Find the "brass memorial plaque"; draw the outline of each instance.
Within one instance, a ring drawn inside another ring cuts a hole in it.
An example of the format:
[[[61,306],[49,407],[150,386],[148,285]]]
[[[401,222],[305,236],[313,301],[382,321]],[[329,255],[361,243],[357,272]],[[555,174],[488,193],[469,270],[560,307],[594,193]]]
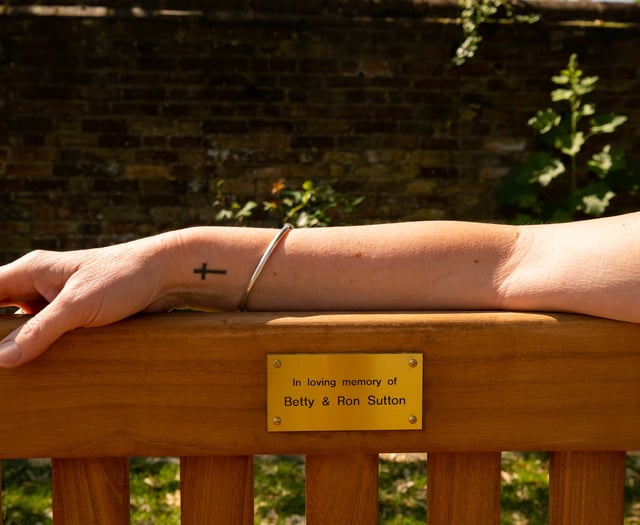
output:
[[[423,357],[421,353],[376,353],[302,354],[267,354],[267,429],[272,432],[291,431],[403,430],[422,430],[423,372]]]

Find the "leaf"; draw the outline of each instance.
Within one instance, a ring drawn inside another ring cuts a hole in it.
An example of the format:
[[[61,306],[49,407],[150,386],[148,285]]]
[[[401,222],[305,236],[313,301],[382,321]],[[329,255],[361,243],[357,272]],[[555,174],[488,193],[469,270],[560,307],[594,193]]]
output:
[[[560,174],[564,170],[564,166],[559,159],[545,152],[536,152],[529,156],[526,162],[514,168],[503,180],[505,183],[510,182],[510,186],[514,189],[529,186],[533,183],[537,183],[542,174],[558,169]]]
[[[611,188],[607,182],[600,181],[589,183],[589,184],[572,192],[570,199],[574,202],[575,210],[580,211],[588,215],[597,217],[603,215],[611,200],[615,197],[616,193]]]
[[[605,178],[613,166],[614,162],[613,158],[612,158],[610,145],[606,145],[599,153],[594,154],[587,164],[590,169],[597,174],[601,178]]]
[[[297,228],[303,228],[312,227],[316,225],[312,218],[304,211],[300,211],[294,221]]]
[[[589,116],[594,114],[595,112],[595,105],[590,103],[586,103],[580,108],[579,112],[580,116],[584,117],[585,116]]]
[[[460,45],[456,51],[455,56],[452,61],[455,65],[459,66],[465,63],[467,59],[469,59],[473,57],[477,51],[482,40],[481,36],[468,36]]]
[[[215,220],[218,221],[222,221],[227,220],[232,218],[232,214],[230,210],[226,209],[221,209],[215,216]]]
[[[569,89],[556,89],[551,92],[551,100],[555,102],[566,100],[570,100],[574,94],[573,90]]]
[[[276,201],[263,201],[263,208],[264,210],[269,212],[273,211],[277,211],[278,206]]]
[[[538,183],[544,187],[549,185],[551,181],[566,171],[564,164],[558,159],[551,159],[551,162],[535,173]]]
[[[608,114],[604,115],[600,115],[591,119],[591,134],[611,133],[615,131],[617,127],[625,123],[627,120],[627,116],[620,116],[613,114]]]
[[[521,210],[530,210],[533,217],[541,212],[541,198],[539,192],[540,186],[546,186],[556,177],[565,172],[565,167],[559,159],[547,153],[538,152],[530,155],[526,162],[513,168],[502,180],[498,186],[496,196],[499,203],[508,206],[513,206]]]
[[[547,107],[547,109],[538,111],[535,116],[530,118],[528,124],[540,134],[544,134],[551,130],[554,127],[559,125],[561,118],[553,109]]]
[[[599,79],[596,75],[591,77],[584,77],[574,86],[574,90],[577,95],[583,95],[591,92],[595,89],[595,85]]]
[[[561,150],[565,154],[571,157],[576,156],[580,151],[585,142],[584,132],[578,131],[573,136],[569,135],[556,138],[556,148]]]
[[[611,200],[615,197],[615,193],[612,191],[608,191],[601,197],[596,194],[586,195],[581,198],[584,206],[582,211],[588,215],[597,217],[603,215]]]
[[[248,218],[252,217],[253,209],[259,205],[254,201],[249,201],[244,204],[244,206],[236,212],[236,218]]]
[[[517,22],[533,24],[536,23],[541,20],[541,15],[533,14],[527,14],[525,15],[517,15],[514,17]]]
[[[607,145],[598,153],[594,154],[588,163],[588,168],[601,179],[606,179],[608,186],[614,191],[630,195],[634,195],[640,186],[640,166],[631,159],[620,149],[611,147]]]
[[[556,84],[561,85],[567,84],[570,82],[570,78],[568,76],[564,75],[559,75],[557,76],[553,76],[552,78],[552,82]]]

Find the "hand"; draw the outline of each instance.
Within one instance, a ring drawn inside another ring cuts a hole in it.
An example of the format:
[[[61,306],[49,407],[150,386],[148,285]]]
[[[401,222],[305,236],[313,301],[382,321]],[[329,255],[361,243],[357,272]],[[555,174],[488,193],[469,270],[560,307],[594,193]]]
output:
[[[106,325],[141,311],[164,311],[172,308],[165,289],[165,265],[160,263],[164,246],[157,237],[110,247],[70,252],[35,251],[7,265],[0,267],[0,306],[19,306],[26,314],[36,314],[0,342],[0,367],[14,367],[27,363],[41,354],[64,333],[74,328]]]

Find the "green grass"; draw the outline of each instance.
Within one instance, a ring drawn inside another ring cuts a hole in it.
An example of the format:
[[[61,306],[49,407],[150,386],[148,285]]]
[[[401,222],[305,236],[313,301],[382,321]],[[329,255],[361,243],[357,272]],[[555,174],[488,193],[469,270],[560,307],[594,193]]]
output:
[[[548,521],[548,455],[541,453],[502,453],[502,464],[501,525],[546,525]]]
[[[282,524],[293,525],[297,523],[305,523],[302,519],[305,513],[305,479],[304,460],[302,456],[258,456],[254,462],[254,501],[255,523],[261,525]]]
[[[379,522],[390,525],[405,525],[424,524],[426,519],[426,462],[410,455],[406,457],[400,456],[397,461],[391,456],[382,456],[379,462]]]
[[[260,525],[295,525],[304,523],[304,459],[300,456],[258,456],[255,461],[255,524]],[[545,525],[548,521],[548,457],[541,453],[504,453],[502,463],[502,525]],[[179,525],[180,491],[178,461],[171,458],[133,458],[130,467],[131,507],[132,525]],[[426,518],[426,462],[413,456],[395,458],[391,455],[384,455],[379,462],[379,512],[381,525],[424,525]],[[2,504],[3,525],[47,525],[52,524],[50,466],[49,461],[5,460],[3,464],[3,481]],[[629,454],[627,461],[625,525],[640,525],[640,454]]]
[[[131,524],[136,525],[178,525],[180,521],[180,492],[179,463],[177,459],[171,458],[131,458],[130,463],[130,482]]]
[[[36,460],[32,461],[16,460],[3,460],[2,525],[34,525],[51,523],[52,514],[51,501],[51,474],[49,461]]]

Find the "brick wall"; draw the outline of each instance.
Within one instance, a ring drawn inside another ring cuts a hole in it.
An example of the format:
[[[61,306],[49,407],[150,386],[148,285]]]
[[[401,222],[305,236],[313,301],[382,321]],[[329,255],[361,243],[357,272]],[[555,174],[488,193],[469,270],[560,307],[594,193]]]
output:
[[[628,151],[640,151],[640,6],[629,5],[542,4],[545,22],[534,25],[495,25],[484,28],[485,43],[477,57],[459,69],[448,62],[461,37],[455,4],[443,2],[317,0],[233,2],[150,2],[134,11],[117,2],[87,2],[84,8],[55,8],[42,3],[34,7],[11,0],[0,13],[0,256],[5,262],[33,248],[68,249],[106,244],[181,226],[212,223],[216,181],[223,179],[228,190],[242,198],[267,195],[271,181],[334,178],[339,189],[367,196],[352,220],[358,222],[443,218],[499,220],[492,197],[494,182],[522,157],[533,136],[525,122],[537,110],[549,105],[550,77],[565,65],[571,52],[578,52],[583,69],[602,78],[594,99],[599,108],[631,117],[614,141]],[[583,24],[598,18],[612,23]]]

